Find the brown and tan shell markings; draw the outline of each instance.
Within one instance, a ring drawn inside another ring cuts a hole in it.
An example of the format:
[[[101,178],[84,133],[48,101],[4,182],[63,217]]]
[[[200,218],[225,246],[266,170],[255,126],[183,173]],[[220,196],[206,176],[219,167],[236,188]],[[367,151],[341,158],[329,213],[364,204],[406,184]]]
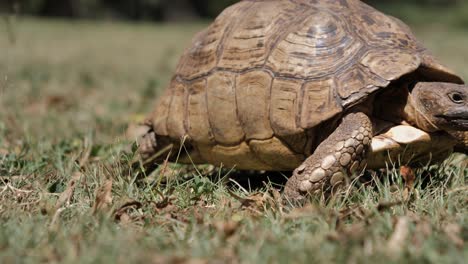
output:
[[[383,14],[357,0],[244,0],[228,8],[206,29],[195,36],[190,46],[183,54],[169,88],[160,99],[152,116],[152,120],[156,134],[169,137],[177,140],[187,136],[202,157],[203,162],[220,161],[228,166],[238,164],[247,169],[291,169],[300,164],[307,152],[304,147],[315,143],[314,128],[363,100],[370,94],[404,75],[420,69],[422,73],[439,80],[462,82],[460,78],[435,61],[414,37],[408,27],[398,20]]]

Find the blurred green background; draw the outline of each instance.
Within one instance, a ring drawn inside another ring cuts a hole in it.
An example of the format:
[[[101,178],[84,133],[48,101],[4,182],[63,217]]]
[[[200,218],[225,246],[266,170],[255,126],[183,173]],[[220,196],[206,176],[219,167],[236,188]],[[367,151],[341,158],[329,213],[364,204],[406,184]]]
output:
[[[181,21],[212,18],[227,6],[237,2],[236,0],[4,0],[0,2],[0,9],[4,12],[43,16],[79,18],[113,19],[136,20],[167,21]],[[410,7],[437,8],[446,8],[466,6],[466,0],[363,0],[374,6],[385,9],[390,9],[396,12],[403,12]],[[468,16],[463,16],[465,20],[468,20]],[[421,14],[414,14],[413,15],[418,16]],[[465,10],[465,15],[468,14]]]
[[[124,133],[127,125],[149,112],[155,99],[166,86],[173,73],[183,49],[188,46],[193,35],[198,31],[207,26],[220,11],[236,0],[0,0],[0,100],[0,120],[5,120],[8,114],[12,115],[11,119],[18,120],[38,139],[43,137],[49,139],[52,132],[55,140],[91,130],[98,131],[97,135],[107,142],[111,142]],[[464,78],[468,78],[468,0],[367,0],[371,5],[384,12],[400,18],[411,27],[415,34],[436,57]],[[57,110],[55,119],[51,109]]]

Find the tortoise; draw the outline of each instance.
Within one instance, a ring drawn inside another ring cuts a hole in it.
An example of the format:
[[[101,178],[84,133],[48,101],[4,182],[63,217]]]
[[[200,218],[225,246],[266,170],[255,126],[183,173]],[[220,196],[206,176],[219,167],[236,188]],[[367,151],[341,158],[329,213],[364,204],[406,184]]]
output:
[[[437,61],[413,35],[409,27],[396,18],[386,15],[358,0],[243,0],[225,9],[210,26],[196,35],[182,56],[168,88],[157,101],[154,110],[140,127],[138,143],[140,156],[149,164],[157,164],[166,159],[172,162],[221,165],[245,170],[294,171],[285,186],[284,195],[290,200],[301,200],[311,195],[331,190],[345,181],[349,175],[365,168],[382,168],[391,159],[410,164],[439,160],[448,156],[456,145],[466,151],[468,144],[468,88],[460,77]]]

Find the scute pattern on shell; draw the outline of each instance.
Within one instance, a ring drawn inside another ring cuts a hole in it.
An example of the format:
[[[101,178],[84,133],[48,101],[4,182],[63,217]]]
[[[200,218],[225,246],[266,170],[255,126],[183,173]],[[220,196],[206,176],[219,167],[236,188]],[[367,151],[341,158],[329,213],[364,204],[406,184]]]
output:
[[[187,137],[207,162],[222,160],[226,164],[244,164],[247,169],[278,169],[279,162],[267,161],[260,157],[270,157],[269,152],[276,148],[267,148],[262,142],[271,142],[286,157],[292,157],[296,154],[303,155],[313,140],[310,130],[339,114],[344,110],[360,102],[373,92],[406,74],[418,70],[437,81],[462,82],[460,78],[438,63],[415,38],[408,27],[399,20],[383,14],[358,0],[244,0],[226,9],[208,28],[196,35],[180,60],[174,77],[165,95],[160,99],[152,116],[155,132],[175,140]],[[300,162],[287,165],[293,168]]]

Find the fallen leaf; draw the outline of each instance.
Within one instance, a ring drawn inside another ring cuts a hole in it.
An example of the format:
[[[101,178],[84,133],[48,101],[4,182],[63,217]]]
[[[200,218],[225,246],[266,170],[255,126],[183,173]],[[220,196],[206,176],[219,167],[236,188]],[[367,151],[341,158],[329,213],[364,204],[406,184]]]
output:
[[[262,196],[261,198],[259,193],[257,193],[253,194],[248,197],[241,197],[233,192],[229,189],[228,188],[228,193],[235,199],[241,203],[241,207],[248,207],[255,206],[253,205],[259,206],[263,205],[264,200],[263,200]]]
[[[69,98],[63,95],[49,95],[49,96],[45,98],[45,104],[46,108],[51,108],[59,110],[65,110],[69,109],[72,105],[72,103],[67,99]]]
[[[130,216],[128,215],[128,211],[133,208],[134,209],[138,209],[142,207],[143,206],[142,203],[132,200],[126,202],[117,209],[115,210],[113,214],[116,221],[120,221],[122,223],[126,221],[126,220],[130,220]],[[125,217],[129,217],[129,219],[125,219]]]
[[[84,140],[84,146],[85,148],[81,154],[79,160],[77,161],[80,168],[82,168],[85,166],[89,159],[91,154],[92,148],[92,142],[90,138],[86,137]]]
[[[69,204],[74,192],[77,182],[81,179],[83,175],[79,172],[75,172],[68,183],[66,189],[60,195],[55,205],[55,210],[57,210],[66,204],[68,205]]]
[[[403,204],[403,201],[394,201],[392,202],[381,202],[378,204],[376,209],[380,212],[387,210],[395,206]]]
[[[413,189],[414,189],[414,185],[415,179],[416,179],[415,174],[412,168],[408,166],[401,166],[400,169],[400,174],[404,180],[405,182],[405,189],[403,194],[404,200],[408,200]]]
[[[225,222],[219,222],[214,224],[215,228],[219,233],[223,234],[224,238],[226,238],[230,237],[236,232],[240,225],[241,224],[237,221],[227,221]]]
[[[271,188],[271,193],[272,191],[273,197],[274,199],[277,203],[282,204],[282,197],[280,193],[277,189],[273,188]]]
[[[175,256],[170,256],[154,255],[151,261],[152,264],[204,264],[211,263],[210,261],[202,259],[190,258]]]
[[[278,190],[272,187],[271,189],[270,187],[270,192],[272,195],[271,199],[273,204],[275,205],[275,209],[277,209],[282,215],[284,212],[284,202],[283,198]]]
[[[101,186],[97,189],[96,194],[95,202],[92,208],[92,214],[94,215],[98,212],[103,212],[109,209],[110,204],[111,206],[112,200],[112,186],[113,182],[112,179],[109,179]]]

